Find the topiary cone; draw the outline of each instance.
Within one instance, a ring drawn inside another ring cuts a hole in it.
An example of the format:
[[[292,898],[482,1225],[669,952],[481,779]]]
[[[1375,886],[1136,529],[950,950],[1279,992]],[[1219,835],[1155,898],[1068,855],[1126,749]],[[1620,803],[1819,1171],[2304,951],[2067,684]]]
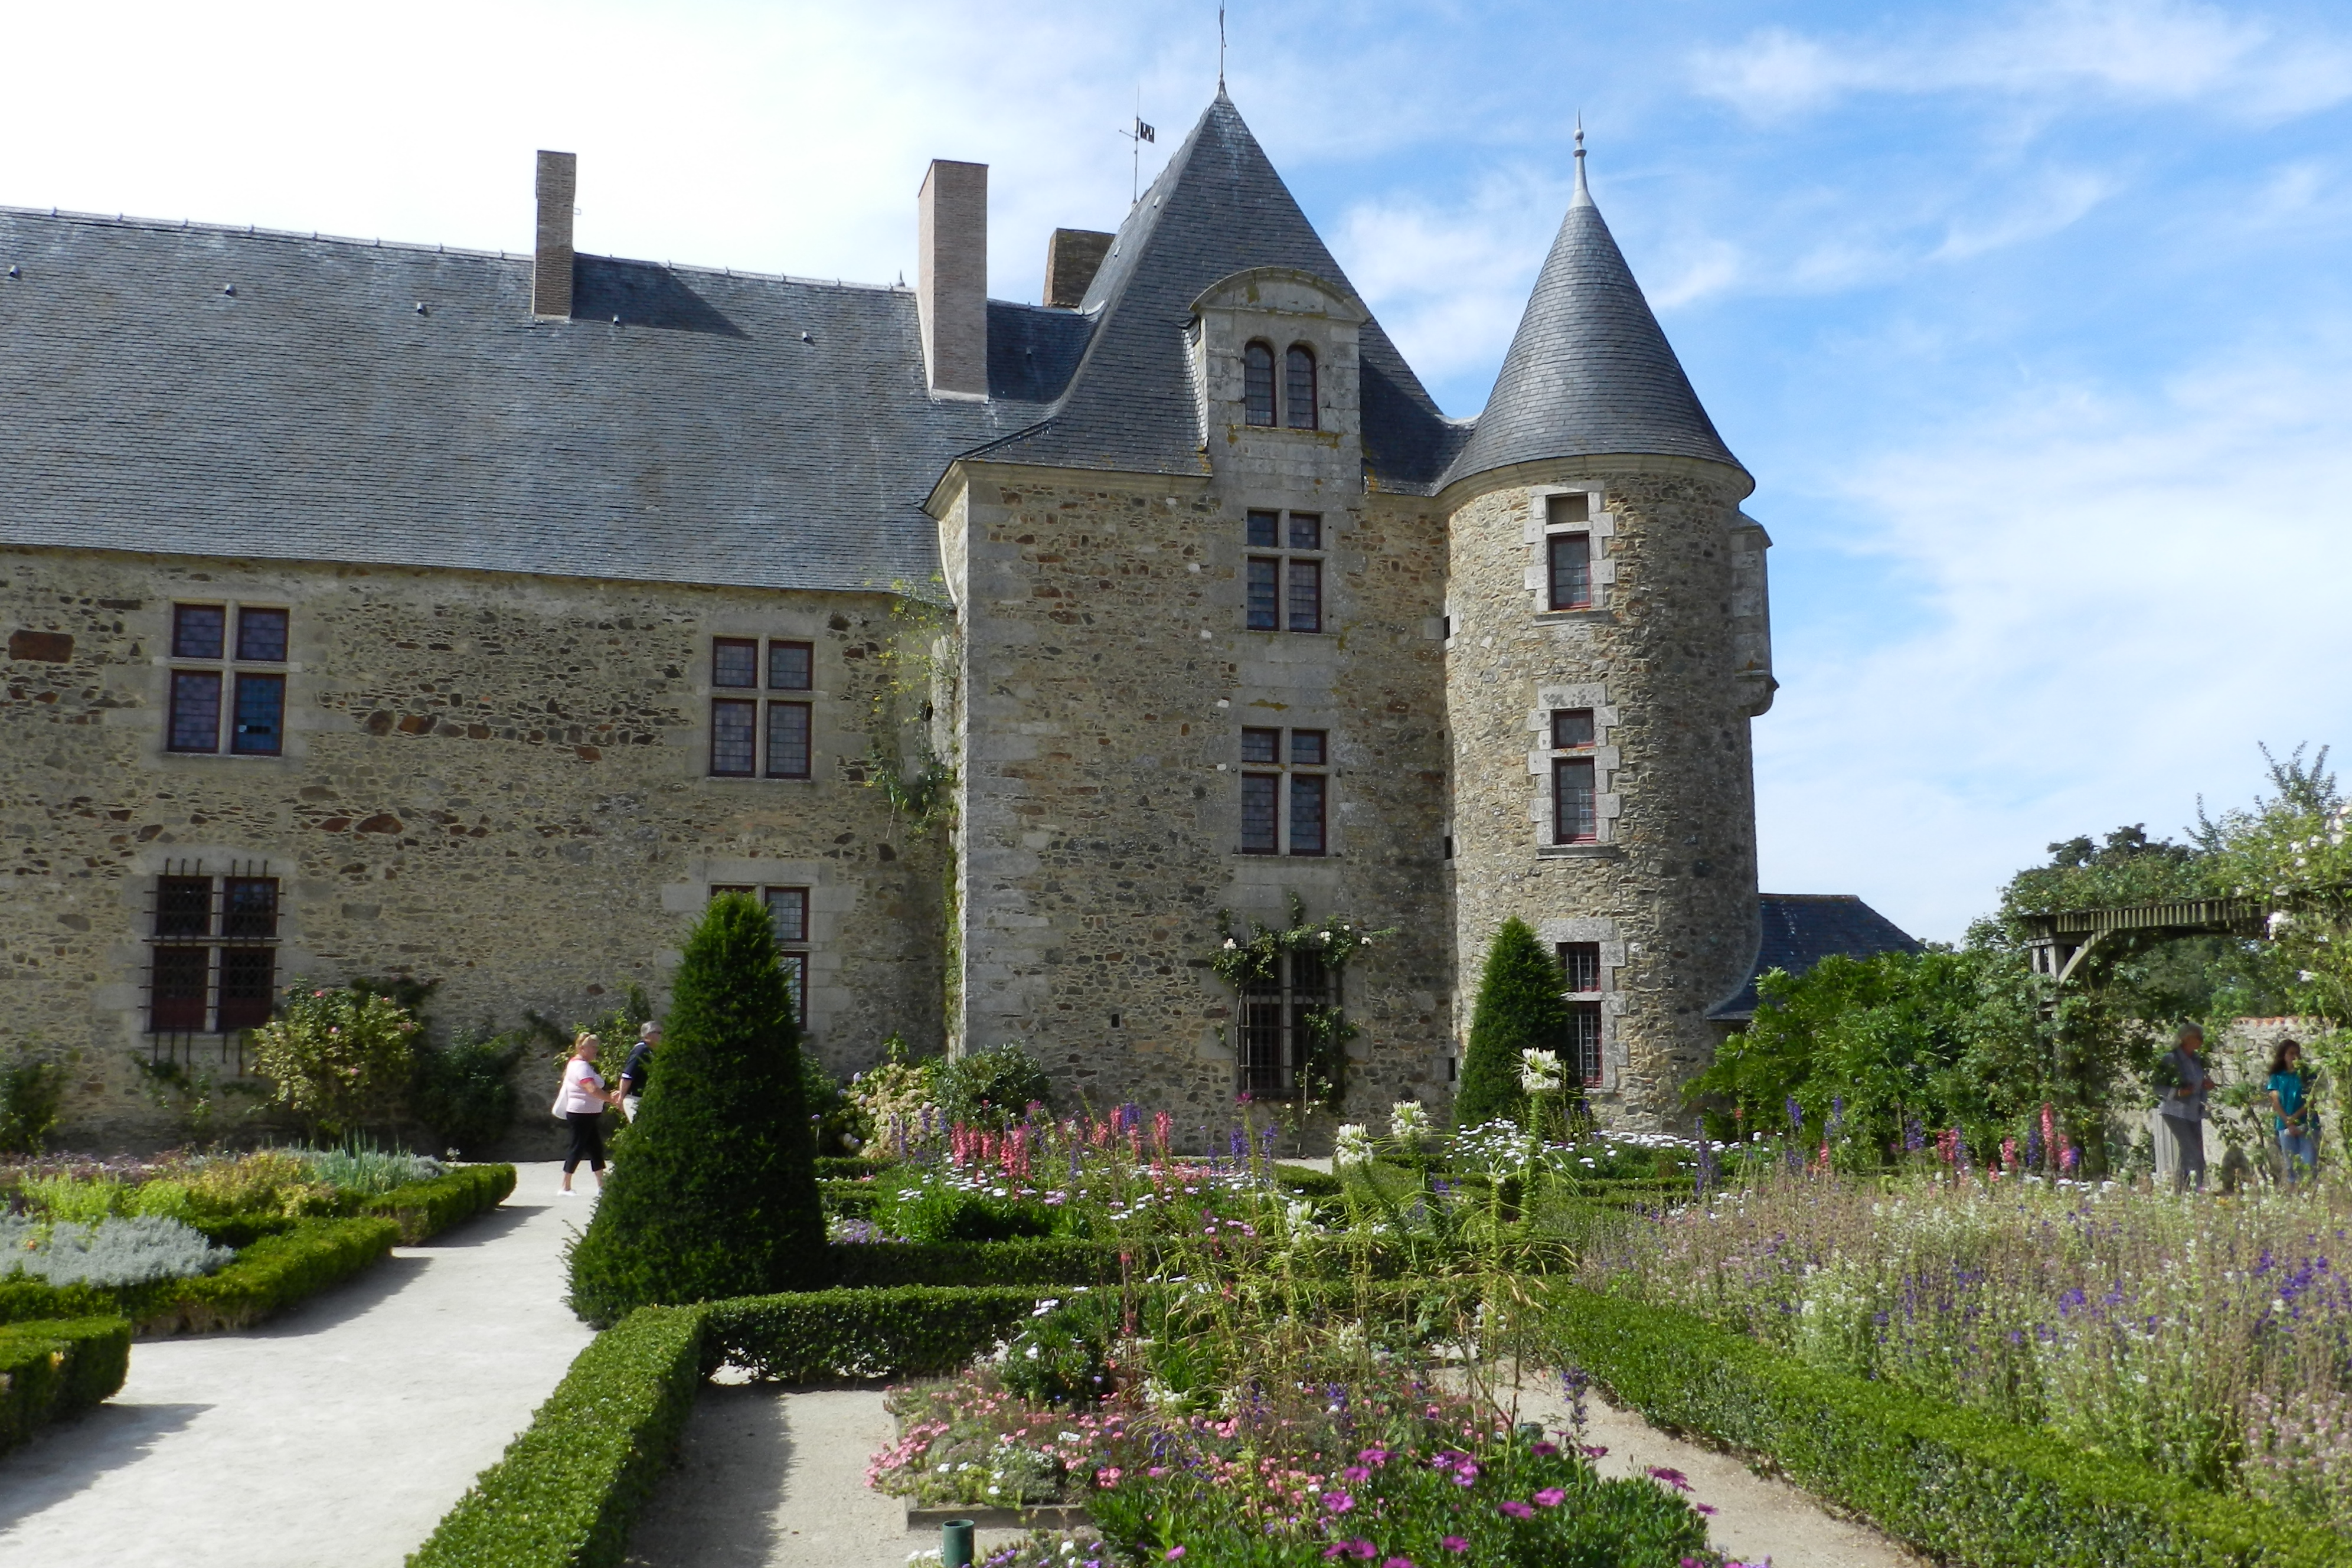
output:
[[[1564,994],[1565,979],[1558,964],[1527,923],[1513,916],[1499,927],[1488,950],[1476,998],[1467,1049],[1455,1094],[1455,1126],[1467,1128],[1505,1117],[1525,1123],[1525,1094],[1521,1087],[1521,1051],[1530,1047],[1559,1054],[1568,1040],[1570,1016]]]
[[[688,1302],[819,1286],[825,1282],[825,1234],[803,1092],[795,1012],[767,912],[751,897],[729,893],[713,900],[686,945],[646,1094],[611,1170],[594,1216],[570,1257],[571,1304],[583,1319],[602,1328],[644,1304]]]

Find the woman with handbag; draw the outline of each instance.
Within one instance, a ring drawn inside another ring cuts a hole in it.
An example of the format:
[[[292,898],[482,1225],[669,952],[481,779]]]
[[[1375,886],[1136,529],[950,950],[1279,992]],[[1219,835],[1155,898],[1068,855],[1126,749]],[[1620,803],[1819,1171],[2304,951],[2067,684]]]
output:
[[[604,1183],[604,1155],[601,1132],[601,1116],[615,1098],[593,1066],[601,1043],[598,1036],[583,1032],[575,1038],[562,1086],[551,1110],[570,1125],[571,1142],[563,1165],[560,1195],[572,1195],[574,1170],[583,1160],[591,1166],[600,1190]]]

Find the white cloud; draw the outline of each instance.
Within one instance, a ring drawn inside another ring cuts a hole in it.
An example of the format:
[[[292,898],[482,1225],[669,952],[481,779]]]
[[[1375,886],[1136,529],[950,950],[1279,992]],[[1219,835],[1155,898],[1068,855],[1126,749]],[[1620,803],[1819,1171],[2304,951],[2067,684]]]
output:
[[[2307,112],[2352,98],[2352,49],[2337,37],[2284,32],[2265,23],[2183,0],[2048,0],[2020,5],[1958,27],[1934,19],[1898,36],[1831,40],[1777,27],[1759,30],[1735,46],[1703,48],[1691,60],[1696,90],[1759,119],[1815,110],[1853,94],[1982,93],[2056,100],[2086,100],[2135,103],[2209,102],[2228,114],[2259,121]]]
[[[1914,606],[1891,637],[1882,610],[1865,647],[1835,647],[1822,626],[1784,642],[1780,701],[1757,729],[1766,882],[1795,890],[1857,890],[1921,934],[1955,939],[2013,870],[2040,859],[2047,841],[2137,820],[2170,833],[2192,817],[2197,796],[2242,801],[2259,783],[2257,743],[2352,742],[2352,678],[2343,656],[2344,584],[2352,581],[2352,331],[2294,345],[2252,348],[2177,378],[2144,400],[2081,387],[2040,393],[1864,463],[1836,500],[1864,521],[1845,546],[1884,572],[1885,593]]]

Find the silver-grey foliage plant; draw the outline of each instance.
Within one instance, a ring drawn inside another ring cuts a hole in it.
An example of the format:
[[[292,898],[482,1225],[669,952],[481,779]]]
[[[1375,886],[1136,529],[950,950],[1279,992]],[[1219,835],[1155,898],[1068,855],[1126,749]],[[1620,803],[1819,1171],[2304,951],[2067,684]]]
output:
[[[0,1219],[0,1253],[6,1274],[30,1274],[56,1286],[121,1287],[211,1274],[235,1257],[234,1249],[213,1245],[201,1232],[179,1221],[160,1215],[110,1217],[94,1226],[66,1222],[46,1228],[24,1219]]]

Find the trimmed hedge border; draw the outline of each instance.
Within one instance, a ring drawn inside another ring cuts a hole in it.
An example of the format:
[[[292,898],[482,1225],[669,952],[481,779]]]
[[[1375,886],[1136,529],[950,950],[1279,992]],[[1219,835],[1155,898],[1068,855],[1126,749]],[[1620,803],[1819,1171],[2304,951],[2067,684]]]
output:
[[[1768,1458],[1797,1485],[1859,1513],[1929,1555],[1983,1568],[2103,1568],[2125,1563],[2200,1568],[2318,1568],[2352,1562],[2352,1543],[2260,1504],[2200,1490],[2137,1461],[2085,1452],[2058,1437],[1879,1383],[1815,1370],[1790,1356],[1683,1311],[1563,1286],[1551,1293],[1549,1326],[1561,1355],[1651,1420]]]
[[[501,1204],[514,1190],[518,1175],[513,1164],[457,1166],[441,1176],[406,1184],[360,1202],[356,1211],[359,1215],[390,1218],[399,1226],[399,1244],[414,1246]]]
[[[37,1321],[0,1327],[0,1450],[21,1445],[46,1425],[95,1405],[119,1391],[126,1378],[132,1327],[129,1320],[117,1316],[95,1316],[69,1320]]]
[[[946,1374],[1003,1339],[1033,1312],[1045,1293],[1035,1287],[918,1287],[843,1289],[736,1299],[705,1304],[705,1371],[726,1363],[779,1382],[801,1383],[835,1378]]]
[[[1119,1249],[1114,1245],[1075,1239],[1047,1237],[993,1242],[920,1242],[836,1243],[829,1246],[826,1275],[834,1289],[913,1287],[1044,1287],[1116,1283],[1119,1278]]]
[[[703,1376],[704,1307],[642,1308],[589,1343],[525,1429],[449,1512],[425,1543],[406,1559],[408,1568],[614,1568],[623,1562],[630,1529],[661,1477],[688,1415]]]

